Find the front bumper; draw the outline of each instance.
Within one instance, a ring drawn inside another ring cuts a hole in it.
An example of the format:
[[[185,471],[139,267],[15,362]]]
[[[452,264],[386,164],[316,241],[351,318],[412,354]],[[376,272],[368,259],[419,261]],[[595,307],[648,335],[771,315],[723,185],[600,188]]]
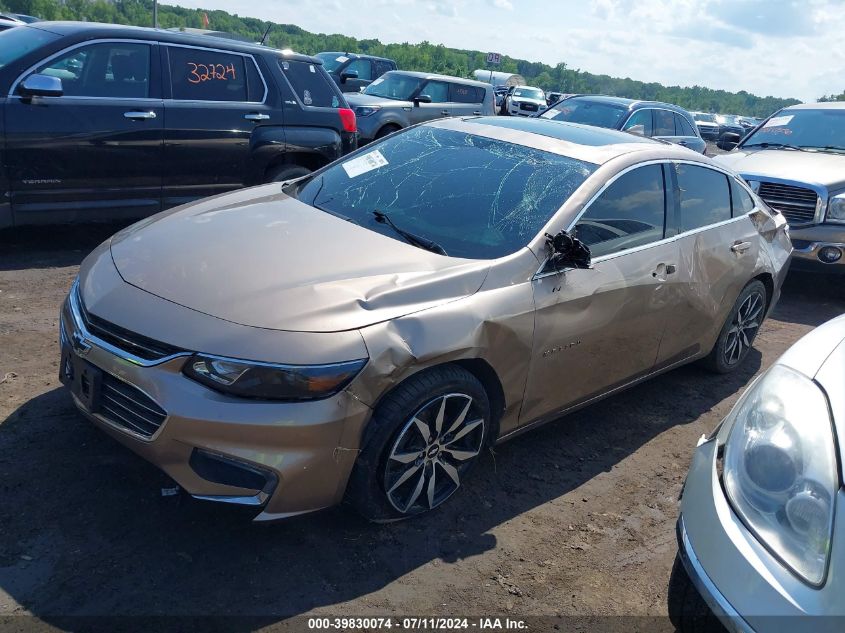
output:
[[[140,433],[100,406],[95,407],[80,394],[72,392],[75,405],[95,425],[145,459],[159,467],[192,496],[207,500],[262,507],[257,520],[279,519],[332,506],[342,500],[346,484],[357,455],[357,439],[372,410],[344,390],[328,399],[306,402],[267,402],[235,398],[213,391],[181,374],[187,356],[181,354],[152,365],[141,365],[106,342],[92,336],[65,301],[60,320],[63,359],[70,359],[75,367],[92,367],[95,374],[129,389],[142,403],[154,402],[165,415],[158,429],[148,434]],[[241,486],[223,482],[213,474],[215,459],[229,473],[242,469]]]
[[[837,574],[838,568],[845,568],[845,555],[835,546],[845,518],[845,495],[838,493],[834,523],[833,547],[827,581],[823,588],[814,588],[807,585],[776,559],[756,538],[733,512],[723,491],[717,471],[717,439],[700,443],[696,450],[684,488],[679,523],[679,552],[688,573],[704,599],[729,631],[741,631],[807,633],[841,631],[845,622],[845,604],[841,599],[845,578]]]
[[[790,233],[793,243],[793,269],[809,272],[836,273],[841,274],[845,273],[845,226],[839,225],[822,224],[804,228],[791,228]],[[842,256],[837,261],[830,263],[823,260],[819,254],[826,248],[838,249]]]

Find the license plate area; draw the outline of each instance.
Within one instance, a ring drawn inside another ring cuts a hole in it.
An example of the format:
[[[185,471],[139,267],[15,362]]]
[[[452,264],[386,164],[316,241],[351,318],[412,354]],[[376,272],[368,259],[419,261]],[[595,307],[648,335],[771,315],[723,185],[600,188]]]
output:
[[[66,385],[88,411],[94,413],[98,412],[102,380],[102,370],[75,355],[70,349],[66,348],[62,353],[62,358],[60,366],[60,381]]]

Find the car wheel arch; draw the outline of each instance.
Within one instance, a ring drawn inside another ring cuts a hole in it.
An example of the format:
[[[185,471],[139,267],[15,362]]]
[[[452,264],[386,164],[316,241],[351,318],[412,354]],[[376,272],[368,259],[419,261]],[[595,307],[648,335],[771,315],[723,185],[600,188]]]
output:
[[[293,152],[281,152],[270,160],[265,168],[264,172],[265,182],[269,175],[280,167],[287,165],[292,165],[304,167],[312,171],[314,171],[326,165],[327,161],[323,157],[318,154],[303,152],[291,153]]]

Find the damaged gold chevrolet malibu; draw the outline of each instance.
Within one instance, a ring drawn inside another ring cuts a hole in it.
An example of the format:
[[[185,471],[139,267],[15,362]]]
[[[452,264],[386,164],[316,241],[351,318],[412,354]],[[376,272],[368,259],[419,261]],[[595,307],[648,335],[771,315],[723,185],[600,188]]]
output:
[[[471,118],[440,120],[398,132],[299,180],[246,189],[165,212],[120,231],[87,258],[61,312],[61,377],[82,412],[106,432],[168,473],[183,489],[197,498],[255,506],[259,520],[278,519],[346,502],[370,520],[388,521],[435,509],[457,491],[486,447],[681,364],[700,360],[718,372],[729,372],[744,361],[763,320],[778,298],[791,252],[786,222],[733,174],[699,154],[676,146],[615,131],[539,119]]]

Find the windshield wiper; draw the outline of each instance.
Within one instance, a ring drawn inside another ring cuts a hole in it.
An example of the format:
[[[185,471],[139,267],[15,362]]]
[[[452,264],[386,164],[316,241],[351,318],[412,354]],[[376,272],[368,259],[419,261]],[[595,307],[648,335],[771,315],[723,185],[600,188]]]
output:
[[[845,152],[845,148],[837,146],[822,146],[824,147],[816,146],[801,146],[809,151],[816,151],[839,152]]]
[[[747,144],[742,145],[742,148],[759,147],[764,148],[768,148],[789,149],[799,151],[805,151],[804,148],[795,145],[773,142],[775,143],[767,142],[763,142],[759,143],[755,143]]]
[[[404,238],[409,243],[422,249],[442,255],[447,255],[446,251],[440,245],[435,242],[409,232],[402,229],[395,225],[388,215],[375,209],[373,212],[376,222],[388,225],[398,234]]]

